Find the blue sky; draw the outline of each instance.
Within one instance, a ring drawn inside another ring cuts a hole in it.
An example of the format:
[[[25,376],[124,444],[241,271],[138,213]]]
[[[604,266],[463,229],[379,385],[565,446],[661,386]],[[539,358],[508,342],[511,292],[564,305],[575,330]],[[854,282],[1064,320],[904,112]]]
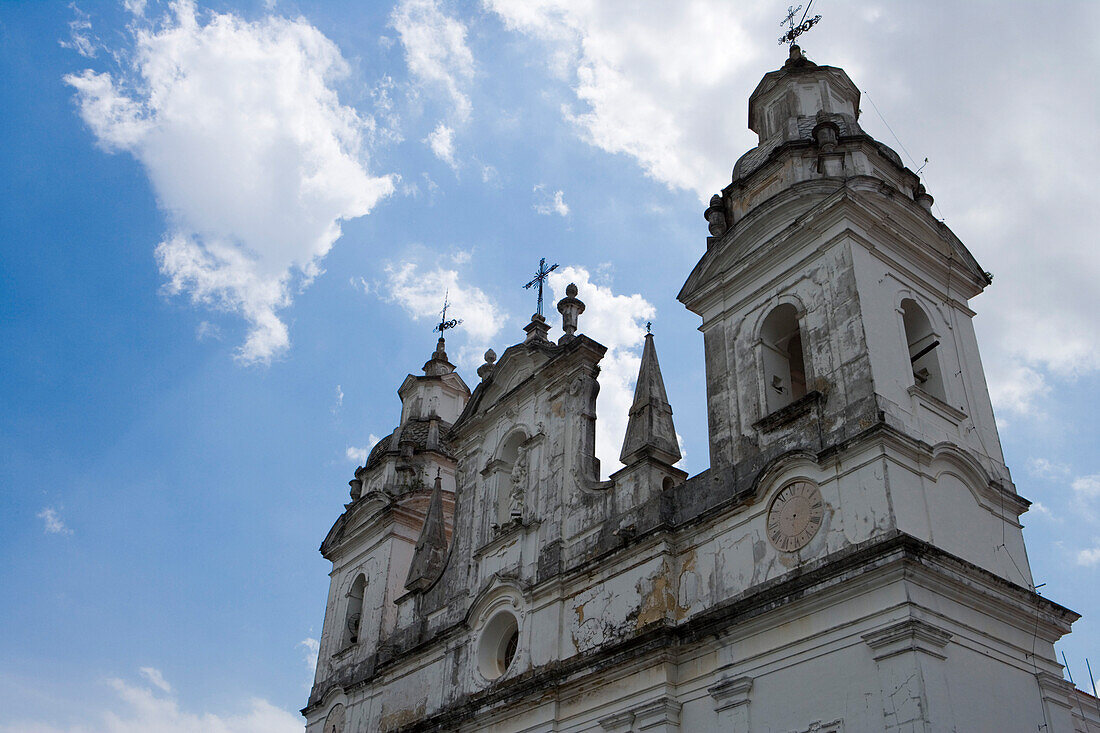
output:
[[[328,567],[316,549],[347,497],[347,483],[366,450],[398,420],[397,387],[434,349],[433,318],[446,288],[462,323],[447,348],[470,384],[483,351],[517,342],[535,302],[522,287],[542,256],[561,264],[553,294],[575,279],[588,306],[580,329],[610,346],[601,381],[598,446],[606,471],[614,469],[646,320],[651,319],[689,472],[707,468],[701,339],[675,295],[705,246],[704,200],[727,183],[734,160],[755,143],[745,124],[747,97],[761,76],[781,63],[778,5],[693,1],[623,6],[554,0],[185,3],[81,2],[0,4],[0,171],[6,190],[0,202],[0,586],[0,731],[294,730],[311,678],[310,645],[322,626]],[[1095,449],[1100,410],[1100,260],[1094,234],[1096,147],[1090,142],[1100,110],[1091,74],[1100,58],[1097,40],[1072,29],[1096,27],[1096,4],[854,4],[820,0],[823,20],[803,44],[813,61],[844,67],[864,92],[863,127],[923,169],[936,209],[996,279],[972,304],[1006,454],[1019,492],[1036,503],[1023,520],[1033,572],[1045,595],[1086,615],[1062,645],[1080,683],[1086,655],[1100,662],[1100,464]]]

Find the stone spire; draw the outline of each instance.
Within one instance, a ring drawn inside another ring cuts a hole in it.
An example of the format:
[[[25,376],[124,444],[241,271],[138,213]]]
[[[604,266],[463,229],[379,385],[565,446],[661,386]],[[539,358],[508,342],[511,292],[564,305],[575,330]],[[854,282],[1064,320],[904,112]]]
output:
[[[441,477],[437,472],[425,520],[415,548],[408,575],[404,587],[411,591],[424,591],[432,584],[442,571],[446,556],[447,544],[444,522]]]
[[[672,417],[672,410],[668,401],[658,361],[652,334],[647,332],[632,406],[629,412],[629,420],[620,457],[621,462],[628,466],[648,457],[672,466],[681,458]]]

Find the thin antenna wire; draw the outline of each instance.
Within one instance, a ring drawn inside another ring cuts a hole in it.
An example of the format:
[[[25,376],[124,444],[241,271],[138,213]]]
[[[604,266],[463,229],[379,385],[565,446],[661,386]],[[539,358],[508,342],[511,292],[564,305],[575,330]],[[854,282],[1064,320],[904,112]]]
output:
[[[904,145],[896,133],[886,120],[868,92],[864,90],[862,94],[868,99],[877,115],[891,134],[901,149],[909,159],[914,168],[917,168],[918,177],[928,162],[926,157],[924,163],[918,169],[915,158]],[[934,205],[940,216],[941,222],[946,219],[937,201]],[[923,175],[925,180],[931,183],[927,175]]]
[[[1087,719],[1085,716],[1082,703],[1080,698],[1077,694],[1078,691],[1074,682],[1070,668],[1066,659],[1064,649],[1061,653],[1065,669],[1069,677],[1069,681],[1074,688],[1074,697],[1077,701],[1082,720],[1085,726],[1086,733],[1091,730]]]
[[[1097,691],[1095,681],[1092,674],[1088,658],[1086,656],[1085,660],[1089,675],[1093,693],[1093,696],[1096,704],[1098,716],[1100,716],[1100,697],[1097,696]]]

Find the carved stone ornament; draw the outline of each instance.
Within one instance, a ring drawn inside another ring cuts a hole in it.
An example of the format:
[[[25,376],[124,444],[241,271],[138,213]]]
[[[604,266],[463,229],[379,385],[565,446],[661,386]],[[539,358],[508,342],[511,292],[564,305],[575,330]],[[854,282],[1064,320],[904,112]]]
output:
[[[722,198],[719,194],[714,194],[711,199],[709,206],[705,211],[704,215],[709,225],[709,231],[712,236],[719,237],[727,232],[728,226],[724,209]]]
[[[525,449],[521,448],[512,469],[510,477],[511,487],[509,495],[509,515],[514,521],[522,518],[528,474],[528,453]]]

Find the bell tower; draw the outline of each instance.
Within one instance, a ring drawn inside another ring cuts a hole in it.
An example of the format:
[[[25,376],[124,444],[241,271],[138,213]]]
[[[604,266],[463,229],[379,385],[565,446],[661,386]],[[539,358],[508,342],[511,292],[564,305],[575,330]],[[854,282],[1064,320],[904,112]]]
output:
[[[1030,587],[1031,579],[1018,518],[1029,503],[1017,496],[1003,458],[968,305],[992,280],[948,227],[931,214],[932,198],[895,152],[866,134],[858,123],[860,91],[842,69],[814,64],[794,45],[783,68],[765,75],[749,99],[749,124],[760,142],[736,162],[730,184],[713,197],[705,214],[710,230],[706,250],[678,297],[702,319],[706,356],[708,417],[712,466],[742,473],[757,471],[792,451],[830,452],[870,439],[901,461],[889,478],[896,491],[883,508],[897,528],[934,543],[1013,582]],[[837,452],[838,470],[843,470],[843,452]]]

